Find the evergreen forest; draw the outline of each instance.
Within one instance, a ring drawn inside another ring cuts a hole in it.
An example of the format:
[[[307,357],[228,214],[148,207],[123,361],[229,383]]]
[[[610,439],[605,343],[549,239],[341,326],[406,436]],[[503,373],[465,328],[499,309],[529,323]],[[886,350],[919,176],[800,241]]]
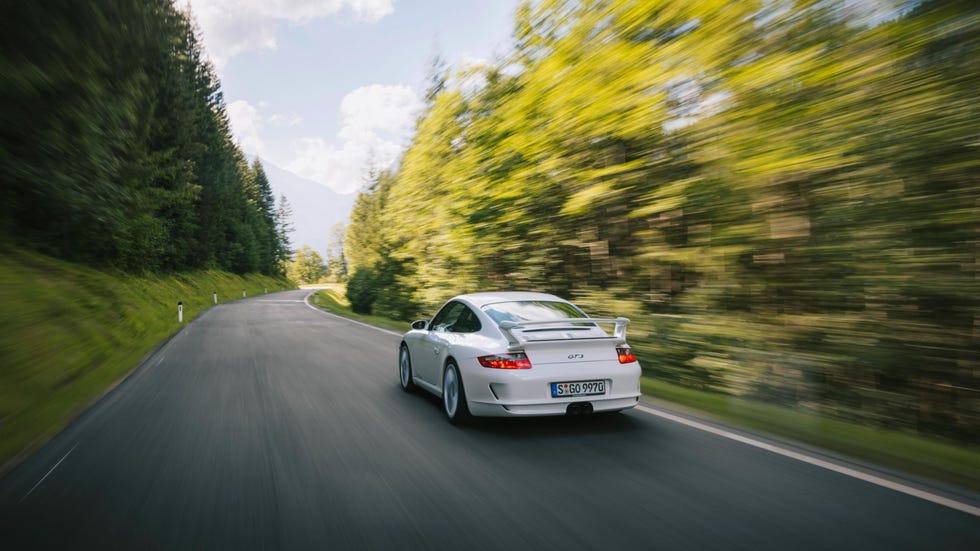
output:
[[[96,0],[89,2],[56,0],[41,2],[3,2],[0,11],[3,31],[0,35],[0,184],[0,235],[4,242],[75,262],[138,273],[175,272],[211,268],[242,274],[255,272],[278,276],[290,252],[282,213],[277,210],[268,180],[259,160],[250,163],[232,139],[218,78],[205,56],[191,17],[168,0]]]

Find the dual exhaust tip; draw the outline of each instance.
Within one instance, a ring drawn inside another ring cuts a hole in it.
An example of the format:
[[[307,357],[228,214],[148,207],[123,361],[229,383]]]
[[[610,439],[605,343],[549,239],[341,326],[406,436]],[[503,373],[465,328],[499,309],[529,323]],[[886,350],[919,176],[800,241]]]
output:
[[[589,402],[577,402],[575,403],[571,403],[567,406],[566,413],[567,416],[579,416],[593,414],[593,405]]]

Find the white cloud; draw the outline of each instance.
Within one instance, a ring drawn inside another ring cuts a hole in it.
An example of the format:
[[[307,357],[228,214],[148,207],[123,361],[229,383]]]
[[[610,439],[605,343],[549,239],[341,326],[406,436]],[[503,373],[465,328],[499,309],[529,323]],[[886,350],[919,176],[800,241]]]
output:
[[[260,155],[264,153],[264,143],[259,135],[263,122],[263,118],[256,107],[243,100],[237,100],[228,104],[226,108],[234,137],[244,151]]]
[[[344,133],[356,133],[366,131],[379,131],[385,134],[396,134],[414,123],[417,112],[421,105],[417,95],[411,87],[403,85],[387,86],[375,84],[356,89],[344,97],[341,104],[341,113],[343,122],[342,137],[346,137]]]
[[[267,125],[291,127],[298,126],[303,120],[296,114],[282,114],[264,115],[263,113],[268,107],[268,103],[264,101],[259,101],[257,107],[244,100],[237,100],[228,104],[226,108],[234,138],[239,144],[243,150],[249,153],[264,156],[268,154],[260,134]]]
[[[302,118],[297,115],[290,115],[276,114],[271,116],[267,119],[269,123],[278,126],[293,127],[297,126],[302,122]]]
[[[301,24],[313,19],[334,15],[346,11],[363,20],[374,22],[394,12],[393,0],[185,0],[190,5],[203,33],[203,39],[212,61],[220,69],[229,59],[242,52],[259,49],[273,49],[277,48],[276,35],[281,23]]]
[[[368,169],[387,169],[394,163],[402,151],[403,144],[414,126],[415,118],[424,105],[412,88],[402,85],[390,86],[372,85],[357,89],[345,96],[341,104],[342,128],[337,134],[342,143],[339,147],[329,144],[318,138],[305,138],[300,141],[297,156],[286,168],[300,175],[321,183],[340,193],[350,193],[358,190]]]

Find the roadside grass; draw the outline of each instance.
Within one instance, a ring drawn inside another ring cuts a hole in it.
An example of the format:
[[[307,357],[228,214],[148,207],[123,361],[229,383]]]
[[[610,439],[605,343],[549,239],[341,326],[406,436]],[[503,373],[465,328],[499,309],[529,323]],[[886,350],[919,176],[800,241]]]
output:
[[[823,449],[890,469],[963,487],[975,491],[980,491],[980,450],[918,435],[874,428],[836,420],[771,404],[688,388],[644,376],[641,381],[642,391],[648,401],[703,417],[714,419],[733,426]],[[344,296],[344,285],[338,284],[319,290],[310,299],[310,303],[332,313],[399,332],[408,331],[408,324],[382,317],[354,314]]]
[[[63,428],[84,409],[125,377],[146,355],[181,327],[177,320],[177,303],[182,300],[185,324],[213,305],[212,293],[217,291],[219,303],[240,298],[244,289],[248,296],[295,288],[290,281],[258,275],[239,276],[217,271],[151,276],[104,272],[16,249],[0,248],[0,407],[0,475]]]
[[[345,317],[401,333],[407,332],[410,328],[410,323],[393,320],[382,316],[367,315],[355,313],[350,309],[350,305],[345,296],[345,286],[341,284],[330,284],[324,288],[318,289],[314,295],[310,297],[310,303],[326,311]]]

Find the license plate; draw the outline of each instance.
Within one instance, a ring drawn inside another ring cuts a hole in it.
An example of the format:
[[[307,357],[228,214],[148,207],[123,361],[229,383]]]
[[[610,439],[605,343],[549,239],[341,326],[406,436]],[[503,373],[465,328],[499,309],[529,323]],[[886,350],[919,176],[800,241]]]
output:
[[[551,383],[551,394],[553,398],[595,395],[600,395],[605,393],[605,381],[601,380],[593,381],[564,382],[556,383]]]

